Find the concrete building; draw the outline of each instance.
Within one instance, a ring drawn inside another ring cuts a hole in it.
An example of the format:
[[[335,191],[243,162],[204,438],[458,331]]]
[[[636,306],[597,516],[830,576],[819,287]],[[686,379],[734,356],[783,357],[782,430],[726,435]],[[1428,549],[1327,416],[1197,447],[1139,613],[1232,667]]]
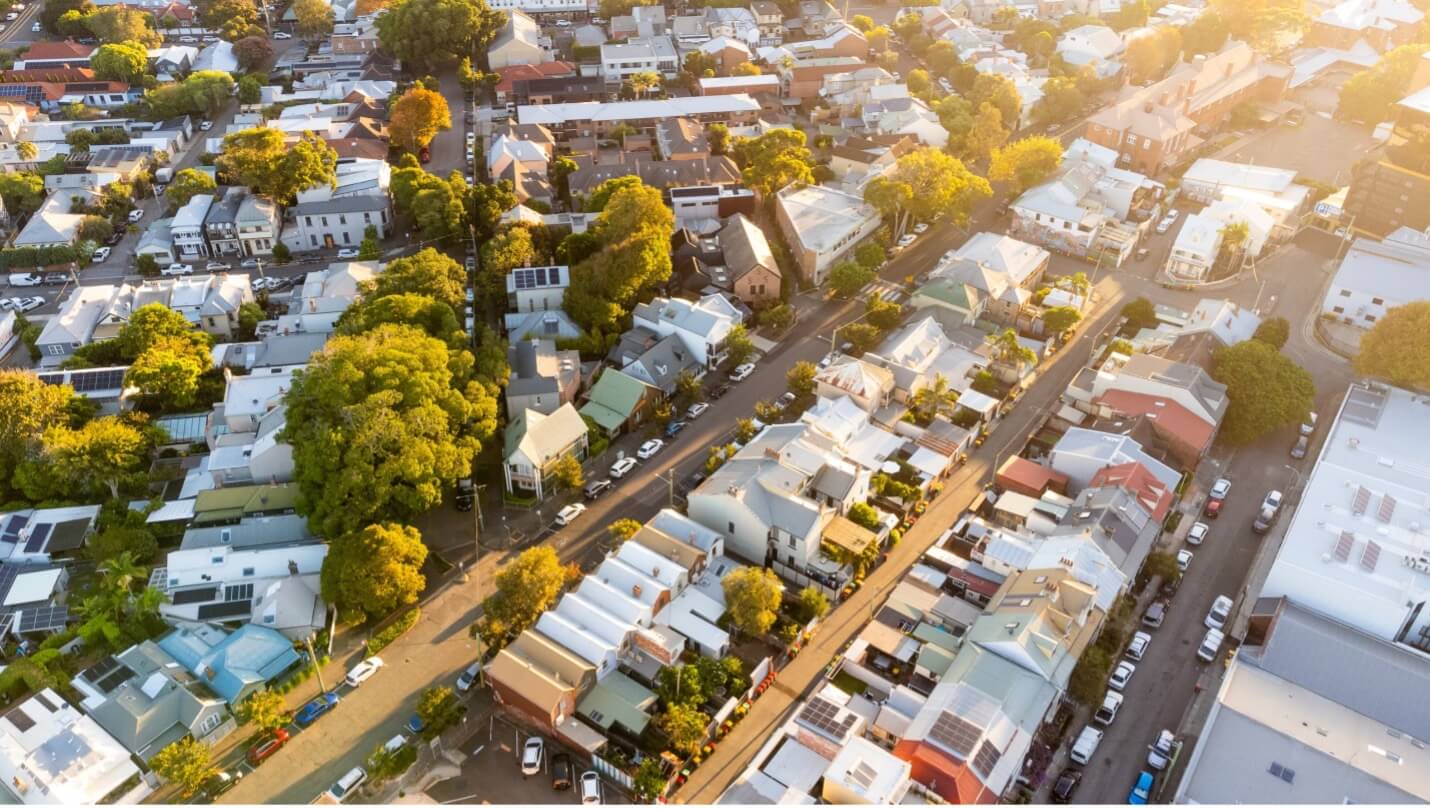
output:
[[[1378,242],[1364,237],[1356,239],[1342,260],[1326,292],[1321,309],[1321,315],[1368,331],[1391,309],[1409,303],[1430,298],[1430,237],[1403,227]]]
[[[539,24],[521,10],[514,9],[507,12],[506,20],[488,47],[488,60],[492,69],[505,68],[513,65],[534,64],[551,61],[545,45]]]
[[[603,44],[600,48],[601,74],[608,84],[619,84],[637,73],[653,72],[672,80],[680,70],[679,57],[668,37],[656,36],[631,40],[620,43]]]
[[[8,710],[0,724],[0,794],[15,803],[35,805],[95,805],[107,801],[136,803],[148,790],[141,790],[139,795],[115,792],[129,780],[140,777],[140,771],[125,748],[93,719],[81,712],[50,688],[44,688]]]
[[[776,220],[806,280],[817,287],[823,285],[831,268],[852,252],[857,245],[878,231],[881,219],[877,211],[858,196],[823,185],[798,187],[790,186],[776,193]]]

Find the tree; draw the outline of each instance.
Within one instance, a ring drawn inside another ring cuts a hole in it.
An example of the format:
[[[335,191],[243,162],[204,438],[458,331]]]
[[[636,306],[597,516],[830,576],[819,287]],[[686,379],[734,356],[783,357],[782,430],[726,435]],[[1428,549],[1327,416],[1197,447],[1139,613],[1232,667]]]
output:
[[[737,162],[741,167],[744,183],[769,201],[776,192],[793,183],[813,183],[813,160],[811,152],[806,146],[806,135],[799,129],[775,129],[755,138],[737,138],[732,148]]]
[[[269,38],[262,36],[246,36],[233,43],[233,53],[239,64],[240,68],[246,72],[251,73],[259,71],[273,59],[275,54],[274,48]]]
[[[996,360],[1010,365],[1029,364],[1035,363],[1037,358],[1034,352],[1020,343],[1016,332],[1011,328],[993,336],[990,340]]]
[[[381,257],[381,245],[379,239],[377,227],[369,224],[364,231],[364,236],[359,248],[358,260],[363,261],[378,261]]]
[[[932,80],[928,72],[920,68],[917,68],[910,71],[904,79],[910,93],[916,96],[921,96],[929,91],[932,85]]]
[[[514,226],[503,229],[490,240],[481,245],[480,252],[482,270],[488,284],[495,290],[500,290],[500,294],[505,294],[505,276],[514,268],[532,266],[537,256],[530,229],[523,226]]]
[[[132,43],[145,48],[156,48],[163,44],[163,37],[150,27],[152,19],[151,14],[135,9],[127,8],[121,5],[100,8],[85,18],[85,24],[98,40],[103,44]]]
[[[553,468],[552,473],[554,485],[560,490],[568,492],[578,491],[586,484],[581,463],[575,456],[569,454],[562,457]]]
[[[951,411],[957,403],[959,392],[949,386],[947,378],[942,374],[936,374],[932,381],[918,388],[915,392],[910,403],[914,411],[925,422],[931,421],[937,414]]]
[[[217,184],[209,174],[190,168],[180,170],[174,174],[172,179],[165,191],[165,197],[172,206],[179,208],[187,204],[193,196],[201,194],[212,194],[216,190]]]
[[[783,584],[774,572],[766,568],[742,567],[726,576],[721,583],[733,624],[741,631],[756,637],[764,636],[775,623],[783,594]]]
[[[1200,54],[1208,54],[1220,51],[1227,41],[1229,33],[1227,26],[1220,14],[1215,11],[1208,9],[1199,14],[1194,20],[1182,28],[1182,35],[1184,51],[1188,60],[1193,56]]]
[[[118,345],[120,358],[131,361],[163,339],[173,337],[182,337],[193,334],[193,327],[183,315],[160,303],[152,303],[143,306],[131,313],[129,320],[120,330],[114,342]]]
[[[70,145],[75,153],[81,153],[88,152],[90,148],[98,139],[97,133],[91,129],[75,129],[65,134],[65,140],[66,144]]]
[[[1249,340],[1219,349],[1213,354],[1211,374],[1213,378],[1227,386],[1228,405],[1220,431],[1221,438],[1231,445],[1245,444],[1278,427],[1302,423],[1314,406],[1315,387],[1310,374],[1267,343],[1257,340]]]
[[[865,37],[871,51],[881,53],[886,51],[891,33],[888,27],[884,26],[877,26],[864,33]]]
[[[1398,386],[1430,393],[1430,301],[1417,301],[1392,308],[1361,338],[1360,349],[1354,363],[1357,374],[1383,380]]]
[[[219,772],[212,762],[210,747],[190,736],[186,736],[162,749],[150,761],[148,766],[163,778],[179,786],[186,798],[191,796]]]
[[[95,73],[96,78],[129,83],[136,83],[147,74],[147,49],[137,42],[123,42],[101,45],[91,55],[90,67]]]
[[[286,710],[285,700],[279,692],[263,689],[253,693],[239,705],[238,714],[241,721],[253,724],[261,730],[272,730],[286,726],[290,720],[290,712]]]
[[[465,305],[466,272],[463,266],[447,255],[432,248],[425,248],[417,253],[391,261],[383,272],[377,276],[369,294],[372,298],[405,293],[424,296],[446,304],[453,312],[462,311]]]
[[[63,33],[60,29],[59,24],[60,18],[71,11],[77,12],[81,17],[94,13],[94,5],[88,0],[52,0],[44,3],[41,8],[39,18],[45,30],[52,34],[59,35]]]
[[[42,382],[31,372],[0,369],[0,483],[8,484],[16,465],[40,446],[40,439],[49,429],[68,424],[76,398],[73,388],[67,385],[50,385]]]
[[[419,87],[415,87],[405,93],[391,105],[389,117],[389,130],[393,143],[411,152],[416,152],[430,143],[437,133],[451,128],[451,119],[447,103],[441,94]],[[315,2],[326,6],[325,0],[299,0]]]
[[[786,372],[786,379],[789,391],[801,398],[812,396],[815,388],[815,380],[818,370],[813,363],[806,361],[799,361]]]
[[[946,75],[958,62],[957,53],[952,43],[946,40],[939,40],[931,45],[925,53],[924,60],[932,72],[941,76]]]
[[[46,488],[53,489],[56,485],[67,486],[73,495],[82,492],[88,495],[107,493],[110,498],[119,498],[121,490],[134,489],[144,481],[144,468],[150,446],[150,439],[137,428],[117,417],[107,416],[89,422],[76,430],[64,425],[52,426],[44,432],[41,450],[33,462],[21,468],[20,483],[35,500],[45,499]]]
[[[1084,94],[1079,88],[1075,80],[1067,77],[1058,76],[1047,79],[1042,88],[1043,94],[1032,110],[1033,123],[1043,125],[1064,121],[1077,114],[1082,108],[1086,101]]]
[[[1010,134],[1010,128],[1004,125],[1004,116],[997,107],[985,101],[979,108],[964,142],[963,153],[966,159],[972,162],[982,162],[990,159],[992,154],[1005,143]]]
[[[727,335],[725,344],[728,361],[733,365],[739,365],[744,363],[754,356],[756,349],[749,337],[743,324],[737,324],[731,328]]]
[[[851,299],[860,293],[864,287],[874,280],[875,273],[857,262],[846,261],[837,265],[830,270],[828,282],[831,292],[838,298],[847,300]]]
[[[930,147],[922,147],[900,157],[893,172],[886,178],[876,178],[866,186],[864,198],[887,219],[895,237],[901,236],[913,221],[929,222],[946,217],[960,225],[965,223],[974,205],[991,195],[992,191],[987,181],[969,171],[960,160]]]
[[[878,343],[882,336],[879,330],[874,325],[867,323],[853,323],[842,328],[839,333],[842,338],[852,345],[852,352],[857,356],[873,348]]]
[[[38,174],[27,172],[0,173],[0,200],[11,217],[28,216],[38,210],[45,198],[44,178]]]
[[[26,162],[32,161],[38,156],[38,148],[32,141],[18,141],[15,146],[17,157]]]
[[[135,559],[146,562],[153,559],[158,550],[158,543],[153,533],[141,525],[127,525],[121,524],[107,526],[87,539],[85,545],[86,556],[95,561],[104,561],[115,557],[122,553],[128,553]]]
[[[628,518],[621,518],[608,525],[607,531],[613,546],[618,546],[639,532],[643,526],[641,522]]]
[[[855,259],[861,266],[876,272],[885,262],[885,249],[876,241],[866,241],[855,250]]]
[[[416,712],[424,725],[423,734],[425,738],[434,738],[457,721],[465,710],[454,690],[447,686],[437,686],[424,689],[419,696]]]
[[[596,187],[585,201],[584,209],[589,212],[599,212],[604,211],[612,196],[617,192],[626,188],[638,188],[643,186],[642,180],[637,176],[623,176],[606,180]]]
[[[241,105],[254,105],[261,102],[262,94],[262,84],[256,75],[247,75],[239,80],[236,97]]]
[[[812,585],[806,587],[799,592],[797,598],[802,619],[806,623],[811,620],[822,618],[830,611],[830,605],[828,599],[818,587]]]
[[[866,503],[856,503],[849,507],[846,515],[849,520],[871,531],[877,531],[880,526],[877,512]]]
[[[630,76],[627,80],[632,90],[638,98],[642,97],[648,92],[662,86],[662,79],[660,74],[652,71],[641,71]]]
[[[296,21],[296,30],[300,37],[311,40],[325,36],[331,33],[333,29],[335,16],[331,5],[323,0],[295,0],[292,8]]]
[[[473,377],[471,354],[449,354],[447,344],[407,325],[382,324],[368,333],[335,337],[313,358],[287,395],[287,423],[282,437],[292,445],[300,507],[319,536],[337,536],[382,520],[406,522],[441,502],[442,495],[455,481],[470,474],[472,459],[496,427],[495,387]]]
[[[1307,27],[1310,20],[1305,8],[1304,0],[1213,0],[1209,6],[1225,23],[1230,36],[1247,42],[1259,50],[1276,51],[1284,48],[1287,39]]]
[[[220,172],[279,204],[289,204],[301,191],[323,185],[336,186],[336,152],[314,133],[306,131],[297,143],[287,144],[281,131],[265,127],[240,131],[224,137],[224,150],[217,162]]]
[[[377,19],[376,25],[383,49],[399,59],[407,69],[418,73],[429,72],[438,67],[455,63],[461,56],[484,50],[504,20],[503,16],[489,8],[483,0],[394,0]]]
[[[1090,707],[1099,705],[1105,692],[1107,679],[1110,673],[1112,662],[1106,651],[1096,646],[1089,646],[1084,651],[1069,677],[1068,692],[1073,698]]]
[[[172,117],[184,114],[201,114],[214,115],[228,103],[233,93],[234,81],[226,71],[200,70],[192,73],[180,83],[162,86],[149,91],[145,99],[149,106],[151,116],[157,118]]]
[[[1020,116],[1022,101],[1014,83],[1008,77],[995,73],[980,73],[975,80],[970,95],[970,101],[976,110],[986,103],[996,108],[1000,114],[1000,124],[1005,122],[1011,127],[1015,127]]]
[[[1250,236],[1250,228],[1247,222],[1239,220],[1226,223],[1218,232],[1221,238],[1220,254],[1218,258],[1224,258],[1228,261],[1240,251]]]
[[[1048,333],[1054,335],[1061,335],[1073,328],[1082,318],[1082,314],[1075,308],[1068,306],[1061,306],[1045,310],[1042,315],[1043,324]]]
[[[883,333],[889,331],[898,326],[903,310],[900,304],[877,297],[870,297],[867,301],[865,311],[865,320]]]
[[[206,335],[196,333],[162,338],[136,357],[125,374],[125,385],[137,388],[142,395],[157,402],[166,410],[177,410],[191,407],[196,403],[201,377],[214,366],[209,341]]]
[[[690,755],[698,752],[706,737],[706,730],[710,723],[710,717],[696,707],[676,703],[668,706],[660,718],[659,725],[670,739],[671,746],[680,752]]]
[[[748,61],[744,61],[736,65],[731,71],[731,76],[751,76],[762,75],[763,71],[758,65]]]
[[[1120,314],[1128,321],[1127,325],[1132,331],[1155,328],[1159,322],[1154,305],[1146,298],[1140,296],[1122,307]]]
[[[81,220],[76,230],[77,237],[82,241],[89,241],[100,243],[107,241],[114,234],[114,228],[110,221],[104,217],[92,215],[85,215]]]
[[[493,651],[500,649],[510,640],[533,625],[542,612],[554,603],[565,583],[565,570],[555,552],[550,546],[542,545],[526,549],[512,562],[499,570],[494,579],[496,591],[483,602],[484,613],[474,630]]]
[[[992,152],[988,177],[990,181],[1009,184],[1014,193],[1019,193],[1043,182],[1055,172],[1061,163],[1063,148],[1061,142],[1050,137],[1034,136],[1016,141]]]
[[[1177,564],[1176,558],[1172,553],[1165,551],[1156,551],[1149,554],[1144,563],[1143,572],[1148,575],[1160,577],[1164,582],[1175,582],[1181,578],[1181,572]]]
[[[202,19],[205,26],[218,32],[222,38],[232,41],[242,38],[257,28],[258,16],[258,6],[251,0],[207,0],[202,7]]]
[[[875,26],[873,19],[866,15],[858,14],[849,19],[850,24],[861,33],[866,33]]]
[[[377,297],[370,296],[360,299],[347,309],[337,323],[336,334],[351,335],[369,332],[383,324],[396,324],[414,327],[454,348],[462,347],[467,341],[466,331],[449,305],[425,295],[403,293]]]
[[[331,544],[322,566],[321,587],[324,600],[339,606],[340,610],[360,610],[371,618],[387,615],[400,608],[415,604],[426,583],[421,567],[427,556],[427,549],[418,530],[410,526],[391,523],[377,523],[343,535]]]

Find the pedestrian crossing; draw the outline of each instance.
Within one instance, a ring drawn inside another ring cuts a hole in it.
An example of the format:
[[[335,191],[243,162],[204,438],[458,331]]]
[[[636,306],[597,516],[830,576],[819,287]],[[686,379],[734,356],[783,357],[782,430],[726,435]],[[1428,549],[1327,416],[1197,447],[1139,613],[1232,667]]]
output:
[[[906,292],[903,286],[894,282],[881,279],[877,279],[865,287],[861,292],[860,297],[865,300],[879,299],[887,302],[902,303],[907,296]]]

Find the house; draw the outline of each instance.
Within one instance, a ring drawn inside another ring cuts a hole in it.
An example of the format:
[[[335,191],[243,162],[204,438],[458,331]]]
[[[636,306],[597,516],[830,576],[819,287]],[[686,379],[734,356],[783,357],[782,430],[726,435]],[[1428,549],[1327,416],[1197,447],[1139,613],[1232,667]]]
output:
[[[25,51],[23,58],[15,61],[14,70],[37,70],[75,68],[89,68],[91,56],[96,47],[77,43],[72,38],[59,41],[38,41]]]
[[[845,20],[838,10],[827,0],[801,0],[799,18],[801,28],[807,37],[823,37],[845,25]]]
[[[647,329],[661,337],[676,336],[681,345],[704,370],[713,370],[725,357],[724,343],[730,331],[739,322],[732,314],[728,302],[720,295],[708,295],[695,302],[680,299],[656,298],[648,303],[637,304],[632,313],[634,327]]]
[[[1430,667],[1424,655],[1398,647],[1285,596],[1255,599],[1246,636],[1231,659],[1201,732],[1183,753],[1188,765],[1171,799],[1177,804],[1256,803],[1315,801],[1333,793],[1349,803],[1414,804],[1426,801],[1430,791],[1421,776],[1430,760],[1421,738],[1430,730],[1430,715],[1421,702],[1398,697],[1421,692],[1430,680]]]
[[[199,48],[183,45],[165,45],[158,48],[151,48],[147,50],[148,64],[157,77],[167,76],[172,80],[177,80],[191,72],[199,53]]]
[[[614,162],[604,162],[584,166],[568,175],[567,182],[570,193],[575,196],[585,197],[591,195],[603,182],[621,177],[638,176],[644,184],[663,190],[685,187],[717,187],[726,188],[738,185],[741,177],[739,169],[731,158],[723,155],[688,159],[660,160],[648,159],[635,152],[622,151]]]
[[[758,101],[743,93],[731,94],[603,103],[599,102],[529,105],[519,107],[517,113],[520,124],[540,124],[548,127],[562,142],[578,137],[602,137],[618,127],[625,125],[647,131],[662,120],[681,117],[689,117],[703,124],[722,123],[732,126],[750,124],[758,120],[762,108]]]
[[[608,84],[619,84],[637,73],[654,72],[668,79],[674,78],[680,68],[680,59],[667,36],[650,36],[630,39],[624,42],[600,45],[600,63],[601,75]]]
[[[549,59],[539,24],[532,18],[520,10],[507,11],[507,18],[488,47],[488,59],[492,70],[520,64],[538,64]]]
[[[541,267],[521,267],[511,270],[506,277],[506,285],[509,309],[514,312],[534,312],[560,309],[564,299],[564,293],[570,282],[569,268],[565,265]]]
[[[71,615],[66,604],[69,576],[67,567],[49,563],[46,556],[32,556],[16,553],[11,559],[0,564],[0,620],[4,627],[0,634],[0,638],[12,638],[17,642],[28,639],[29,643],[40,643],[50,636],[66,631],[69,625],[78,620],[78,615]],[[25,538],[43,537],[37,534]]]
[[[373,281],[379,273],[377,262],[345,261],[332,263],[326,269],[309,272],[290,303],[289,315],[280,319],[280,323],[290,323],[293,330],[312,332],[332,332],[342,314],[360,297],[364,284]]]
[[[865,412],[872,415],[892,403],[895,387],[894,374],[887,369],[859,358],[845,357],[831,363],[816,374],[814,382],[816,395],[822,399],[835,399],[845,397]]]
[[[513,412],[504,437],[505,452],[504,471],[508,493],[529,493],[542,501],[553,478],[557,463],[568,456],[584,461],[587,450],[587,424],[569,401],[562,404],[549,414],[530,409]]]
[[[821,185],[799,187],[789,186],[777,192],[775,203],[776,220],[806,281],[820,287],[827,278],[830,269],[850,254],[857,245],[875,233],[882,222],[878,212],[859,196]]]
[[[547,177],[547,168],[552,156],[552,142],[548,141],[525,139],[503,133],[495,136],[487,155],[487,172],[492,181],[509,180],[520,203],[534,198],[549,205],[555,196],[555,190]],[[539,131],[549,137],[550,133],[539,127],[527,127]]]
[[[666,160],[686,160],[710,158],[710,147],[703,127],[690,119],[677,118],[661,121],[655,128],[655,136],[658,153]]]
[[[576,66],[572,62],[562,61],[552,61],[533,64],[516,64],[493,70],[499,77],[494,89],[497,103],[502,104],[514,99],[526,99],[532,91],[528,83],[549,80],[564,82],[577,76]],[[538,103],[530,101],[522,100],[517,103]],[[528,85],[520,89],[518,85]]]
[[[1056,51],[1066,64],[1079,68],[1085,65],[1091,65],[1099,78],[1109,78],[1116,75],[1123,68],[1118,58],[1123,53],[1125,46],[1122,36],[1108,26],[1089,24],[1076,27],[1064,32],[1057,42]]]
[[[773,74],[761,74],[759,75],[715,77],[702,77],[698,79],[698,94],[702,96],[729,95],[763,96],[770,97],[778,96],[782,90],[780,77]]]
[[[784,16],[780,6],[772,0],[753,0],[750,5],[750,10],[753,15],[759,31],[760,38],[758,44],[762,46],[777,46],[782,42],[785,35]]]
[[[703,279],[716,288],[732,293],[743,302],[753,305],[780,295],[782,275],[763,231],[742,213],[736,213],[727,219],[716,235],[716,246],[718,251],[715,255],[705,254],[696,259],[697,270]]]
[[[76,241],[78,229],[85,215],[71,212],[75,203],[97,204],[100,195],[90,190],[82,189],[54,190],[13,238],[12,246],[37,248],[67,246]]]
[[[1106,395],[1109,390],[1120,390],[1162,397],[1178,403],[1198,418],[1210,424],[1219,424],[1228,406],[1226,386],[1212,379],[1209,373],[1201,367],[1155,355],[1138,354],[1125,359],[1118,355],[1111,357],[1089,382],[1080,377],[1071,384],[1068,392],[1082,398],[1095,399]]]
[[[1195,200],[1212,205],[1201,214],[1215,216],[1220,209],[1253,223],[1254,228],[1268,231],[1262,241],[1285,241],[1293,237],[1301,228],[1303,216],[1311,211],[1311,188],[1296,181],[1296,171],[1265,166],[1253,166],[1200,158],[1189,167],[1183,178],[1182,192]],[[1258,228],[1259,220],[1270,220]]]
[[[1199,283],[1213,280],[1213,270],[1221,253],[1223,223],[1209,217],[1194,213],[1188,215],[1177,235],[1165,266],[1165,272],[1172,281],[1184,283]]]
[[[41,352],[40,366],[51,368],[59,365],[79,347],[91,342],[96,326],[119,291],[119,287],[112,285],[80,285],[60,304],[57,312],[44,326],[36,340],[37,349]]]
[[[617,368],[606,368],[586,395],[586,402],[579,410],[581,415],[594,421],[610,438],[628,430],[640,426],[663,397],[662,391],[650,384]]]
[[[187,624],[160,638],[156,643],[171,658],[231,706],[237,706],[254,693],[298,665],[301,660],[290,638],[275,630],[254,624],[246,624],[233,631],[227,631],[209,623]]]
[[[508,711],[545,732],[564,738],[572,731],[563,726],[583,726],[575,718],[577,704],[596,684],[595,666],[533,629],[528,629],[498,653],[486,667],[486,676],[496,702]]]
[[[299,250],[330,249],[337,247],[355,247],[361,244],[368,227],[375,227],[379,240],[389,237],[392,218],[389,200],[385,194],[356,194],[333,198],[325,201],[301,202],[289,209],[297,228],[295,242]]]
[[[267,256],[272,254],[273,248],[279,241],[282,228],[282,221],[277,207],[272,201],[246,192],[242,197],[234,220],[237,231],[239,255],[246,256]]]
[[[1040,247],[995,233],[983,232],[974,235],[961,247],[946,254],[928,274],[928,281],[911,295],[910,306],[916,310],[932,306],[953,310],[968,326],[981,317],[1006,326],[1016,326],[1024,306],[1031,303],[1033,293],[1040,284],[1051,259],[1049,252]]]
[[[636,327],[627,332],[611,353],[622,372],[654,388],[667,398],[675,395],[680,378],[687,374],[698,378],[705,369],[685,346],[680,336],[673,334],[662,337],[645,327]]]
[[[806,58],[791,58],[779,61],[773,68],[775,73],[780,77],[784,98],[792,100],[812,100],[818,98],[826,76],[845,73],[867,66],[861,57],[853,56],[811,56]]]
[[[664,6],[653,5],[632,7],[630,13],[613,17],[610,22],[610,38],[616,40],[638,37],[663,36],[667,34],[667,15]]]
[[[1010,206],[1013,217],[1011,235],[1068,254],[1080,256],[1099,255],[1112,258],[1116,267],[1131,257],[1139,240],[1134,220],[1144,220],[1150,216],[1163,190],[1162,185],[1137,172],[1117,167],[1117,152],[1080,138],[1068,146],[1057,176],[1022,193]]]
[[[1215,54],[1199,55],[1190,62],[1179,63],[1166,78],[1146,87],[1125,86],[1116,103],[1101,110],[1089,120],[1085,136],[1093,142],[1119,152],[1118,165],[1152,176],[1180,162],[1204,140],[1195,132],[1201,128],[1215,128],[1230,115],[1232,109],[1244,102],[1272,103],[1280,99],[1290,78],[1289,68],[1265,60],[1244,43],[1233,39]]]
[[[883,343],[862,357],[863,362],[889,371],[893,378],[895,401],[910,402],[919,389],[936,384],[936,380],[943,379],[949,390],[961,392],[969,390],[974,375],[989,364],[988,358],[951,339],[935,317],[925,313],[886,337]]]
[[[225,702],[183,668],[152,640],[147,640],[116,655],[107,657],[76,675],[70,683],[83,697],[82,706],[95,721],[129,751],[147,761],[170,744],[188,736],[207,745],[212,745],[234,731],[237,725]]]
[[[1430,297],[1430,241],[1424,234],[1402,227],[1379,242],[1365,237],[1357,238],[1346,253],[1325,293],[1321,308],[1321,315],[1368,332],[1391,309]]]
[[[238,238],[237,215],[243,199],[247,194],[246,188],[238,187],[227,187],[218,192],[203,219],[203,229],[209,245],[210,254],[216,257],[241,255],[241,245]]]
[[[1349,49],[1364,41],[1380,53],[1414,42],[1425,15],[1412,3],[1401,0],[1344,0],[1328,8],[1312,19],[1306,43],[1330,48]]]
[[[572,350],[559,351],[552,340],[525,339],[514,342],[508,349],[508,363],[512,370],[512,376],[505,389],[507,412],[514,415],[529,409],[547,415],[554,413],[560,406],[574,401],[581,385],[582,378],[579,352]]]
[[[1135,462],[1146,468],[1151,475],[1167,489],[1174,489],[1180,482],[1181,474],[1147,453],[1137,441],[1127,436],[1072,426],[1055,444],[1049,455],[1049,467],[1068,477],[1070,491],[1079,492],[1090,485],[1099,472],[1105,468]]]
[[[202,621],[214,623],[249,623],[277,630],[290,638],[302,638],[326,626],[327,605],[318,592],[318,575],[328,549],[324,543],[310,543],[247,549],[220,547],[170,551],[165,565],[154,570],[151,579],[170,599],[159,610],[169,621]]]
[[[515,339],[577,339],[583,336],[583,331],[561,308],[523,313],[517,312],[508,312],[503,317],[504,327],[508,335]]]
[[[92,718],[82,713],[52,689],[46,687],[8,710],[0,724],[0,794],[19,804],[95,805],[106,802],[137,803],[148,790],[120,790],[132,780],[139,781],[141,773],[127,750]]]
[[[1113,388],[1106,391],[1094,401],[1102,412],[1121,419],[1146,419],[1168,456],[1184,469],[1194,469],[1200,459],[1209,451],[1217,430],[1217,423],[1204,418],[1170,397]]]
[[[172,247],[180,260],[190,260],[207,256],[209,252],[206,236],[205,223],[208,213],[214,202],[214,194],[196,194],[176,212],[169,225]]]
[[[1068,480],[1066,475],[1017,455],[1013,455],[1005,459],[995,474],[995,485],[1006,492],[1018,493],[1031,498],[1041,498],[1045,492],[1052,491],[1059,494],[1065,494]]]

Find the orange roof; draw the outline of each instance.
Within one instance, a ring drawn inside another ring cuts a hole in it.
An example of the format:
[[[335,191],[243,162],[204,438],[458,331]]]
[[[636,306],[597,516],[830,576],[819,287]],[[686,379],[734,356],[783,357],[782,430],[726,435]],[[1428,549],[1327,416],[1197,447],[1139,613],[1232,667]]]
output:
[[[1109,485],[1125,489],[1135,497],[1149,512],[1155,520],[1160,521],[1164,519],[1173,502],[1174,493],[1139,462],[1132,462],[1103,468],[1094,475],[1089,486],[1094,487]]]
[[[555,61],[533,65],[514,65],[496,69],[500,79],[495,88],[496,92],[501,93],[510,92],[513,88],[515,81],[576,75],[576,68],[572,63],[563,61]]]
[[[1176,402],[1165,397],[1114,389],[1106,391],[1097,402],[1108,407],[1123,417],[1148,416],[1159,431],[1167,433],[1196,450],[1204,452],[1209,448],[1215,429],[1215,425],[1203,419]]]
[[[996,483],[1006,489],[1014,490],[1032,497],[1038,497],[1049,488],[1059,491],[1064,491],[1069,478],[1064,474],[1019,456],[1011,456],[1001,465],[996,474]]]
[[[967,763],[958,761],[933,745],[919,740],[903,739],[897,743],[893,752],[896,757],[910,763],[912,779],[924,785],[951,804],[996,804],[999,798]]]
[[[30,46],[23,56],[24,61],[63,59],[69,58],[86,59],[93,53],[94,47],[80,44],[70,39],[60,41],[43,41],[37,42]]]

